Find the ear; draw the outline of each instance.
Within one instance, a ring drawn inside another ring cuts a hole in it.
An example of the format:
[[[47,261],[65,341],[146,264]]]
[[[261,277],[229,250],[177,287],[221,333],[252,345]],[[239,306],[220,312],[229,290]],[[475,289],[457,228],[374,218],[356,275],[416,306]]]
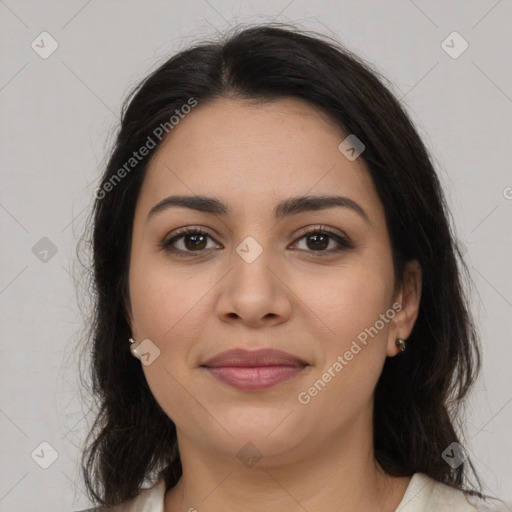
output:
[[[395,293],[394,302],[397,306],[392,309],[398,310],[390,324],[386,354],[391,357],[395,356],[400,350],[395,343],[397,338],[407,339],[412,331],[419,312],[422,284],[422,272],[420,264],[417,260],[411,260],[406,263],[403,276],[403,283]]]

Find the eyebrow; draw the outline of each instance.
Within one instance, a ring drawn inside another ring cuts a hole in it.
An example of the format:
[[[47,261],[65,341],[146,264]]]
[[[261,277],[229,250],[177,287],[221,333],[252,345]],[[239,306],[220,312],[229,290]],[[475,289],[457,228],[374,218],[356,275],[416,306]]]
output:
[[[277,205],[274,210],[274,217],[278,221],[290,216],[309,211],[321,210],[336,207],[348,208],[360,215],[370,225],[369,217],[363,208],[357,203],[349,198],[341,196],[323,196],[303,196],[288,198]],[[229,207],[221,201],[213,197],[201,196],[172,195],[162,200],[150,209],[147,217],[146,222],[156,215],[173,207],[182,207],[192,209],[204,213],[225,216],[229,215],[231,211]]]

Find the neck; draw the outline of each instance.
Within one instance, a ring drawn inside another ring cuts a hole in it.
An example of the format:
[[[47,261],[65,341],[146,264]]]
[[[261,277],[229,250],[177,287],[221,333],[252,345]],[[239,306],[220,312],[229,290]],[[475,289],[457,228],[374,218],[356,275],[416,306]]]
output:
[[[263,457],[250,467],[243,464],[235,457],[227,457],[196,446],[182,431],[178,431],[178,440],[183,469],[183,475],[177,485],[168,491],[165,498],[165,512],[185,511],[218,512],[228,510],[261,511],[263,506],[265,512],[297,511],[303,512],[313,510],[353,512],[395,511],[405,492],[411,477],[396,478],[386,474],[374,459],[371,429],[353,425],[351,431],[338,438],[322,439],[322,445],[316,445],[313,438],[310,445],[315,445],[307,456],[303,454],[295,457],[289,453],[284,457]]]

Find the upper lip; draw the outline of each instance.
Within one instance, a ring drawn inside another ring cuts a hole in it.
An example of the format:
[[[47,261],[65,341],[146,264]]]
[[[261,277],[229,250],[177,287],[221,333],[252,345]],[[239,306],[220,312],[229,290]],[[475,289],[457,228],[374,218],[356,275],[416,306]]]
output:
[[[284,351],[266,348],[254,350],[236,349],[223,352],[216,355],[202,363],[201,366],[212,367],[251,367],[274,366],[305,366],[308,364],[301,359]]]

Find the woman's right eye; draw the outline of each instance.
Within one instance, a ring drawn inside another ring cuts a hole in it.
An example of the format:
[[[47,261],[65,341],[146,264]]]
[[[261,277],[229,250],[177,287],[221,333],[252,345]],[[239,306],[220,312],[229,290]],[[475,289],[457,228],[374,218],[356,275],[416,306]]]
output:
[[[165,239],[162,243],[162,248],[171,253],[181,256],[198,256],[208,249],[207,245],[208,239],[213,240],[210,234],[202,229],[196,228],[185,228],[176,233],[171,238]]]
[[[213,239],[208,232],[198,228],[184,228],[170,238],[165,239],[162,243],[162,249],[179,256],[187,256],[189,255],[198,256],[209,248],[207,247],[209,237],[212,241]]]

